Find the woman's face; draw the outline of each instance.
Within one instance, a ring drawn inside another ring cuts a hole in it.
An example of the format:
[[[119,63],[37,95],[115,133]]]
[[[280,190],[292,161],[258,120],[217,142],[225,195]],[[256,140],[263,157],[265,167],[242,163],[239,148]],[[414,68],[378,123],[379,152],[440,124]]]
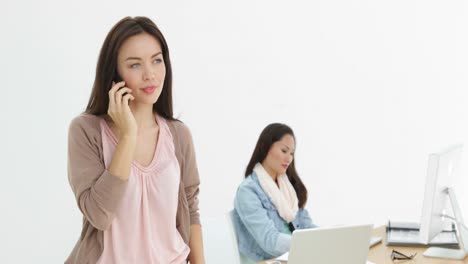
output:
[[[278,141],[272,144],[266,157],[262,164],[266,171],[267,171],[275,180],[277,176],[285,174],[287,169],[293,160],[294,153],[295,147],[295,141],[293,136],[289,134],[286,134]]]
[[[125,86],[133,90],[132,94],[135,98],[134,102],[140,104],[154,104],[158,99],[162,91],[166,73],[165,63],[162,54],[162,50],[159,41],[152,36],[146,33],[142,33],[131,37],[126,40],[119,49],[117,61],[117,68],[120,76],[125,82]]]

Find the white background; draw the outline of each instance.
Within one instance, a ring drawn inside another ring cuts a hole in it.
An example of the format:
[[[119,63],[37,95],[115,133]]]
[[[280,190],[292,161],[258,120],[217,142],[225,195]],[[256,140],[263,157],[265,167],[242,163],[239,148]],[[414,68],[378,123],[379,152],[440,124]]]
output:
[[[421,210],[428,153],[454,143],[468,143],[468,5],[465,0],[447,1],[409,0],[329,0],[296,2],[276,1],[126,1],[94,1],[89,3],[57,1],[34,1],[24,2],[8,0],[0,4],[0,79],[2,96],[0,141],[1,169],[0,198],[0,263],[61,263],[68,256],[81,231],[81,217],[67,180],[67,131],[70,120],[83,111],[90,93],[100,46],[111,27],[124,16],[145,15],[153,19],[167,38],[173,63],[175,114],[190,127],[194,138],[202,184],[200,199],[202,217],[218,217],[231,209],[234,195],[261,130],[270,122],[283,122],[294,128],[297,138],[296,162],[298,171],[309,191],[308,208],[316,223],[322,225],[365,223],[384,224],[387,219],[417,221]],[[464,155],[458,194],[464,213],[468,214],[468,196],[462,193],[468,185],[465,170],[468,160]]]

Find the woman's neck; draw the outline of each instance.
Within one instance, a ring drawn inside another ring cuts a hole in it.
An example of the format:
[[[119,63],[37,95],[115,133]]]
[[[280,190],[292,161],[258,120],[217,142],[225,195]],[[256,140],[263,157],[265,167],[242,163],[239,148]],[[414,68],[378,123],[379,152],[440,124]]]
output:
[[[139,130],[142,129],[152,128],[156,126],[158,126],[157,125],[154,114],[152,105],[145,105],[131,104],[130,107],[132,113],[136,121]]]

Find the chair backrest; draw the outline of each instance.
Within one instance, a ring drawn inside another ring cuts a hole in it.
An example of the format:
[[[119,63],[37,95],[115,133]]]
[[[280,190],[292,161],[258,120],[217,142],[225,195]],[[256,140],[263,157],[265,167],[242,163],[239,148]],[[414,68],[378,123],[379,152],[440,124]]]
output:
[[[237,255],[239,255],[237,234],[235,229],[233,221],[235,212],[234,210],[230,210],[226,215],[227,220],[228,222],[228,226],[230,231],[231,237],[232,240],[234,245],[233,246],[237,253],[238,253]]]
[[[206,263],[240,264],[240,257],[237,244],[237,239],[232,221],[233,210],[224,215],[218,217],[202,219],[203,230],[204,250]]]

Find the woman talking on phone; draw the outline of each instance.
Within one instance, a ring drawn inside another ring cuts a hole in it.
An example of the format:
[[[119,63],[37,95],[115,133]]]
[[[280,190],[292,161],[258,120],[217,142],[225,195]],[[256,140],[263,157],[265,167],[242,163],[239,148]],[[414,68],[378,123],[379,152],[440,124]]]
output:
[[[191,134],[185,125],[173,117],[172,98],[172,73],[168,47],[163,35],[153,22],[145,17],[126,17],[117,23],[108,34],[103,44],[99,55],[93,89],[85,112],[74,119],[69,127],[68,158],[68,178],[79,208],[83,215],[83,225],[81,235],[66,263],[145,263],[180,264],[189,262],[195,264],[204,263],[202,236],[198,210],[199,177]]]

